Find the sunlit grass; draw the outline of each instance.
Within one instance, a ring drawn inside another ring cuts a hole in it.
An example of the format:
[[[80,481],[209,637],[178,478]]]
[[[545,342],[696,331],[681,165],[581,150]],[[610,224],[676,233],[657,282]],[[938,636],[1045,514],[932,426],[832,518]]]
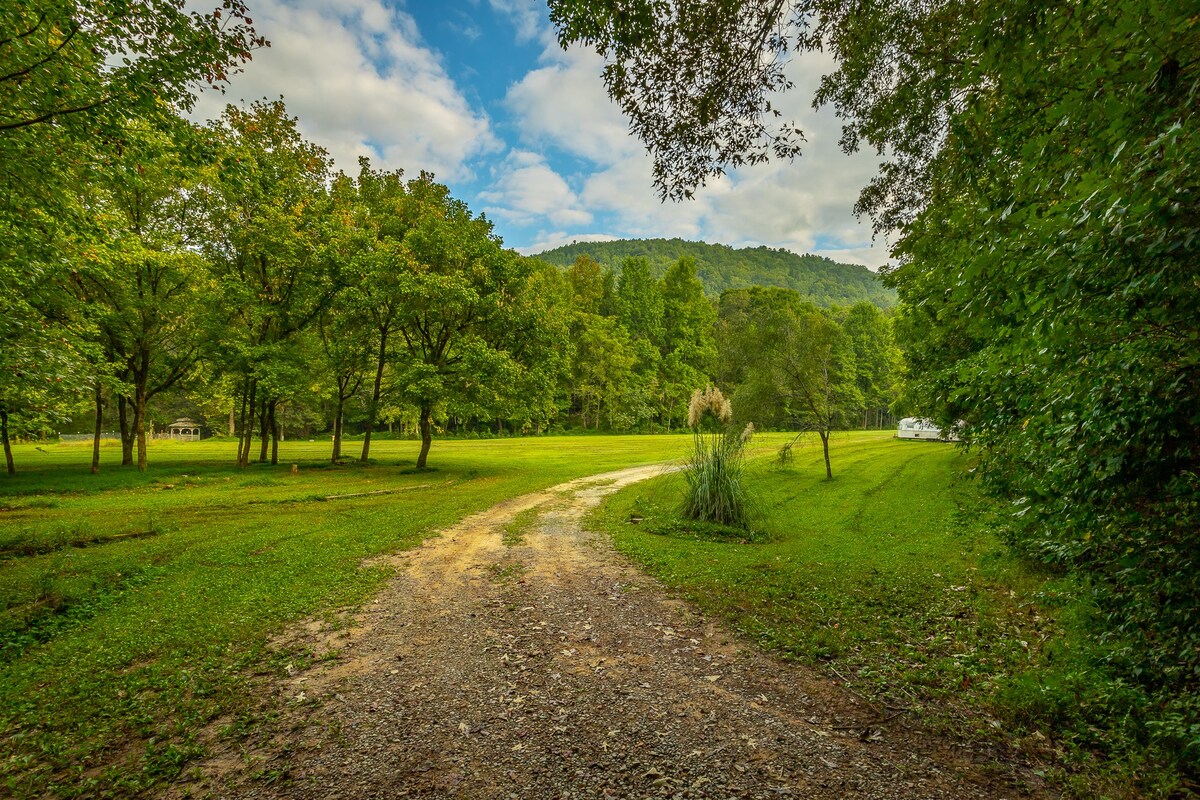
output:
[[[1032,597],[1045,579],[1016,563],[991,531],[995,518],[964,475],[965,456],[949,444],[899,441],[886,434],[837,435],[832,444],[836,479],[826,481],[819,442],[815,438],[798,448],[793,464],[781,468],[771,456],[761,455],[748,463],[744,480],[756,501],[751,534],[745,537],[718,536],[680,522],[673,512],[676,497],[684,490],[678,477],[668,476],[626,490],[612,499],[596,519],[614,534],[617,547],[701,607],[722,617],[767,648],[797,660],[822,665],[853,683],[859,690],[901,705],[962,694],[968,687],[987,696],[991,678],[1013,672],[1036,657],[1050,623],[1033,610]],[[640,525],[625,524],[632,515],[645,518]]]
[[[435,443],[428,471],[413,470],[418,442],[375,442],[373,466],[330,467],[328,442],[285,442],[279,467],[234,468],[234,442],[152,443],[150,469],[143,473],[118,468],[119,448],[104,448],[101,474],[89,475],[90,447],[78,444],[16,448],[18,475],[0,482],[0,681],[0,785],[16,796],[130,794],[174,776],[202,749],[196,734],[213,719],[237,714],[246,702],[251,674],[276,668],[265,642],[289,622],[361,602],[377,591],[388,572],[361,564],[372,556],[415,546],[433,531],[503,499],[595,472],[682,457],[690,438],[681,436],[551,438]]]

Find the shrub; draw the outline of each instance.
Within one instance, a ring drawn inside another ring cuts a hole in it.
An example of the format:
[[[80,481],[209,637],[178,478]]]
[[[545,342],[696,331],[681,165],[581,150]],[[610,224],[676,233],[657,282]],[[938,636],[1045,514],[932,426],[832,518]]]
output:
[[[693,431],[693,449],[682,470],[687,486],[682,509],[683,516],[695,520],[748,529],[747,494],[742,479],[744,449],[753,432],[753,425],[749,423],[741,433],[729,427],[732,412],[730,403],[717,388],[711,386],[704,390],[696,389],[689,404],[689,426]],[[705,432],[705,424],[711,419],[711,431]]]

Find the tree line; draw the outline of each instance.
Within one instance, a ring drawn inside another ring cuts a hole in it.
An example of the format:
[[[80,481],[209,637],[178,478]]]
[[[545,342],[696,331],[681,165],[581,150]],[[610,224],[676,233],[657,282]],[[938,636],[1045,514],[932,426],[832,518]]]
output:
[[[332,435],[331,461],[342,460],[346,432],[362,432],[360,459],[367,462],[380,425],[399,423],[422,439],[417,464],[424,467],[437,430],[542,432],[556,425],[606,431],[671,431],[682,427],[692,391],[713,382],[743,393],[760,424],[819,429],[879,422],[896,394],[897,354],[886,315],[866,301],[845,309],[820,309],[790,289],[727,290],[718,301],[706,295],[691,258],[680,258],[656,279],[646,258],[630,257],[612,270],[583,255],[565,270],[505,249],[486,218],[475,215],[427,172],[407,180],[401,171],[380,171],[362,158],[356,176],[333,171],[326,151],[303,138],[280,100],[228,108],[219,120],[197,126],[171,114],[157,120],[131,118],[106,142],[69,193],[77,231],[46,261],[37,292],[23,293],[33,325],[9,333],[10,351],[36,354],[18,371],[4,371],[0,387],[4,448],[12,471],[11,436],[79,417],[85,405],[94,422],[93,470],[99,469],[100,435],[115,412],[124,465],[147,466],[149,421],[155,407],[187,407],[238,439],[237,463],[276,462],[284,424]],[[787,358],[823,359],[824,396],[799,392],[817,378],[771,358],[791,336],[820,339],[819,354],[794,345]]]
[[[772,286],[794,289],[820,306],[849,306],[861,301],[869,301],[885,309],[896,306],[896,292],[884,284],[878,274],[861,265],[836,262],[826,257],[811,254],[799,255],[783,248],[757,247],[735,248],[721,244],[675,239],[640,239],[573,243],[539,253],[538,258],[565,268],[581,255],[587,255],[597,260],[604,268],[615,269],[629,256],[647,257],[654,275],[661,276],[672,263],[685,256],[692,258],[708,293],[718,295],[727,289]]]
[[[687,395],[716,376],[718,320],[689,262],[677,264],[658,282],[642,259],[605,271],[586,258],[564,272],[504,249],[487,219],[475,215],[430,175],[380,171],[363,160],[355,176],[333,171],[325,150],[303,139],[281,101],[234,107],[206,126],[184,120],[199,85],[221,87],[263,41],[241,4],[229,3],[207,14],[189,13],[176,0],[157,0],[132,7],[119,3],[21,5],[2,12],[0,93],[0,434],[9,473],[14,471],[11,439],[60,426],[86,412],[94,419],[93,471],[99,469],[99,440],[108,418],[120,431],[123,464],[146,467],[151,416],[166,408],[186,407],[238,437],[237,462],[276,461],[283,424],[332,433],[335,462],[346,430],[361,431],[363,461],[381,424],[399,422],[422,436],[418,464],[425,465],[435,427],[465,431],[485,424],[540,431],[557,422],[604,430],[671,429],[679,425]]]
[[[793,294],[732,290],[715,303],[706,295],[691,259],[677,259],[656,279],[646,258],[628,258],[612,269],[582,257],[564,271],[505,249],[490,225],[425,172],[410,178],[360,162],[356,175],[333,172],[327,152],[302,137],[281,101],[227,108],[221,118],[201,126],[184,119],[200,86],[221,89],[264,41],[241,2],[227,2],[209,12],[190,11],[178,0],[76,3],[45,0],[0,11],[0,435],[10,475],[15,469],[10,441],[90,416],[94,440],[92,470],[99,470],[100,437],[108,419],[117,419],[124,465],[147,466],[151,417],[165,409],[187,408],[238,438],[237,463],[276,462],[283,425],[332,433],[332,460],[341,458],[345,431],[361,431],[363,461],[381,424],[400,423],[423,439],[417,465],[425,466],[434,430],[472,431],[483,426],[539,431],[557,424],[597,430],[671,430],[681,426],[690,392],[714,380],[731,391],[743,384],[776,404],[757,409],[780,425],[828,426],[830,420],[782,389],[772,395],[748,377],[778,368],[757,357],[770,350],[750,343],[769,308],[786,306],[839,332],[837,380],[858,388],[839,394],[838,423],[878,420],[895,390],[894,369],[882,378],[867,364],[895,364],[889,321],[871,306],[819,311]],[[741,348],[754,350],[757,367],[743,365]]]

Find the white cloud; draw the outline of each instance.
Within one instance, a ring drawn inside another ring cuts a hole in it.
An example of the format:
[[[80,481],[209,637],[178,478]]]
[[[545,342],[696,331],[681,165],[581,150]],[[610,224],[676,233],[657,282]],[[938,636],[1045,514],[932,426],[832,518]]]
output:
[[[842,154],[839,145],[841,123],[830,109],[812,110],[810,101],[821,75],[834,66],[825,54],[809,54],[793,59],[787,70],[796,87],[775,104],[804,130],[807,141],[802,156],[793,162],[776,162],[739,169],[697,191],[694,201],[661,203],[653,190],[650,163],[641,143],[628,135],[628,122],[608,98],[599,75],[604,63],[596,54],[576,47],[563,53],[553,46],[542,55],[541,64],[511,88],[504,102],[528,146],[566,153],[591,164],[581,171],[580,199],[611,230],[619,230],[623,237],[675,236],[745,246],[783,247],[799,252],[816,252],[877,267],[888,260],[886,243],[872,243],[869,223],[860,223],[851,212],[860,190],[874,174],[878,160],[872,153]],[[588,228],[580,227],[574,237],[582,239]]]
[[[608,97],[599,75],[604,61],[593,52],[575,46],[564,52],[555,45],[544,51],[542,66],[529,72],[508,91],[504,105],[518,120],[522,137],[528,142],[540,146],[550,146],[600,164],[612,164],[621,159],[635,156],[643,151],[642,144],[629,134],[627,121],[618,108]]]
[[[369,156],[378,167],[402,168],[412,175],[423,169],[435,172],[442,181],[469,178],[468,160],[501,147],[485,114],[470,107],[433,52],[420,44],[420,36],[412,17],[377,0],[345,0],[335,5],[313,0],[263,0],[255,5],[255,28],[273,42],[271,48],[257,51],[242,75],[237,76],[227,98],[210,92],[201,96],[194,115],[200,118],[216,118],[228,100],[284,97],[289,112],[299,117],[302,133],[329,150],[339,168],[354,172],[358,155]]]
[[[838,262],[863,265],[876,272],[888,262],[886,249],[875,245],[861,247],[852,248],[817,249],[810,252],[816,255],[823,256]]]
[[[498,169],[491,189],[480,193],[479,198],[488,204],[483,210],[491,216],[520,225],[529,225],[546,221],[555,226],[586,225],[592,223],[592,214],[580,206],[579,200],[566,181],[545,163],[540,155],[527,151],[513,151]]]
[[[518,42],[538,41],[548,45],[554,41],[553,29],[550,25],[546,3],[542,0],[488,0],[493,10],[508,17],[516,29]]]
[[[606,95],[600,75],[603,59],[584,48],[558,49],[542,0],[487,0],[493,10],[512,21],[519,43],[533,42],[543,49],[538,63],[508,89],[501,108],[511,115],[511,142],[502,142],[486,111],[473,105],[450,77],[441,56],[426,46],[413,18],[389,0],[257,0],[254,11],[256,28],[273,41],[235,80],[228,96],[202,94],[194,116],[213,119],[228,100],[284,97],[305,136],[327,148],[340,168],[354,172],[357,156],[366,155],[379,167],[434,171],[440,180],[463,186],[483,176],[488,189],[466,200],[498,221],[510,241],[526,252],[575,240],[670,236],[746,246],[766,245],[822,254],[875,266],[887,262],[887,243],[871,243],[869,225],[859,223],[850,212],[858,193],[876,170],[874,154],[843,155],[839,150],[840,124],[831,111],[814,112],[809,106],[819,75],[833,67],[827,55],[809,54],[795,60],[787,72],[797,86],[776,104],[802,127],[809,141],[800,160],[743,168],[699,191],[694,202],[662,203],[653,190],[650,163],[640,142],[628,134],[628,122]],[[446,25],[473,26],[472,17],[447,13]],[[472,173],[485,157],[498,160],[479,176]],[[463,39],[480,32],[463,28]]]
[[[719,196],[727,188],[724,182],[718,182],[695,202],[677,203],[663,203],[652,190],[651,161],[643,154],[636,154],[592,174],[585,182],[581,196],[590,208],[605,212],[614,218],[628,237],[697,239],[707,236],[704,221],[709,213],[713,197]]]

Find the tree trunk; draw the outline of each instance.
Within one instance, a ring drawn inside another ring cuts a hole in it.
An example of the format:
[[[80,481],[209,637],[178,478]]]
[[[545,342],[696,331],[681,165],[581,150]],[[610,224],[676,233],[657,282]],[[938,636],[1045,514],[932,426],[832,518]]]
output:
[[[228,425],[228,436],[232,439],[235,435],[236,430],[235,421],[236,402],[230,406]]]
[[[134,463],[133,454],[135,437],[128,418],[128,410],[129,400],[124,394],[118,396],[118,406],[120,433],[122,445],[122,466],[130,466]]]
[[[95,387],[95,419],[91,473],[96,475],[100,470],[100,442],[103,426],[103,400],[101,383],[97,381]]]
[[[337,412],[334,416],[334,454],[330,459],[330,464],[337,464],[337,459],[342,457],[342,409],[346,403],[341,397],[337,397]]]
[[[145,394],[145,386],[139,383],[135,388],[134,429],[137,439],[137,467],[140,472],[146,470],[148,463],[148,452],[146,432],[146,412],[147,400]]]
[[[361,452],[360,461],[364,463],[368,461],[373,428],[378,410],[381,397],[382,376],[384,371],[386,359],[386,348],[389,331],[385,328],[380,331],[380,343],[377,361],[377,368],[373,388],[372,398],[370,403],[365,427],[363,447]]]
[[[250,450],[252,443],[253,433],[254,407],[256,400],[257,382],[250,378],[245,385],[242,398],[241,421],[241,431],[238,446],[238,467],[248,467]]]
[[[271,449],[270,462],[273,466],[278,464],[278,447],[281,434],[276,415],[278,400],[272,400],[269,405],[268,420],[271,433]]]
[[[236,463],[239,468],[245,466],[243,456],[245,448],[244,446],[247,423],[247,410],[249,402],[249,396],[250,388],[248,382],[243,385],[238,412],[238,427],[236,431],[237,441],[237,452]]]
[[[268,403],[265,398],[260,402],[259,413],[260,441],[260,450],[258,460],[259,463],[265,463],[268,459],[268,451],[270,439],[270,429],[268,425]]]
[[[15,474],[15,468],[12,453],[8,427],[8,412],[0,409],[0,439],[2,439],[7,470],[7,474],[11,476]]]
[[[432,408],[431,404],[422,403],[420,410],[420,419],[419,424],[422,444],[416,465],[418,469],[426,467],[427,457],[431,444],[431,416]]]
[[[832,479],[832,475],[829,448],[829,431],[821,430],[818,432],[822,441],[823,446],[825,466],[826,466],[827,479]]]

